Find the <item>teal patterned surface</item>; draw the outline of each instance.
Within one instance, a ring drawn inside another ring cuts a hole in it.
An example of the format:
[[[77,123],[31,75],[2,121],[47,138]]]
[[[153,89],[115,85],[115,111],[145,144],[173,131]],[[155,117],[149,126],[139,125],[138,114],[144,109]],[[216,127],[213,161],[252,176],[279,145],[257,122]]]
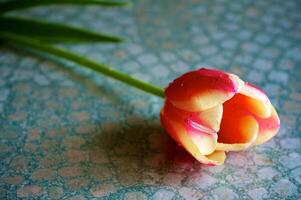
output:
[[[14,14],[69,23],[98,31],[103,31],[123,35],[127,38],[127,42],[119,45],[94,44],[90,45],[68,45],[67,48],[100,62],[108,63],[115,68],[151,83],[164,87],[172,80],[184,72],[204,66],[226,70],[239,75],[243,79],[261,86],[267,93],[279,112],[282,124],[279,134],[270,142],[243,152],[230,153],[224,166],[210,167],[199,164],[168,137],[160,125],[159,116],[162,100],[87,70],[81,69],[71,63],[50,61],[4,47],[0,51],[0,199],[67,199],[71,200],[96,199],[155,199],[159,200],[180,199],[196,200],[201,199],[301,199],[301,11],[301,3],[297,0],[268,0],[264,1],[242,0],[176,0],[145,0],[135,2],[131,8],[121,8],[108,9],[92,7],[72,7],[68,6],[39,8]]]

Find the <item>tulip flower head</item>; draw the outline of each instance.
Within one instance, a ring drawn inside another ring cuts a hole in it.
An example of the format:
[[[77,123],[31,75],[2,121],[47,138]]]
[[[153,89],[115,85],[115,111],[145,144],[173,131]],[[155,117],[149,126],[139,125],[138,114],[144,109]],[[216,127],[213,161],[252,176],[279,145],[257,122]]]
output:
[[[280,125],[280,121],[275,109],[264,92],[260,89],[252,84],[243,82],[238,76],[218,70],[201,68],[201,69],[189,72],[174,80],[165,90],[166,100],[160,114],[162,124],[168,133],[178,144],[182,146],[194,157],[200,162],[209,165],[219,165],[223,164],[226,157],[225,152],[243,150],[255,145],[261,144],[269,140],[278,132]]]

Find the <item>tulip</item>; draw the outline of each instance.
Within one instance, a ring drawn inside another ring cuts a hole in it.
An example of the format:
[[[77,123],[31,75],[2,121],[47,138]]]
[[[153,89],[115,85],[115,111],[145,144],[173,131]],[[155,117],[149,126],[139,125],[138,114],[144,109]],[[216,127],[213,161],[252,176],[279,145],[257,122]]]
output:
[[[252,146],[261,144],[268,141],[278,132],[280,125],[280,121],[275,109],[264,92],[260,89],[252,84],[243,82],[238,76],[218,70],[201,68],[201,69],[189,72],[174,80],[165,90],[165,103],[160,113],[161,123],[167,132],[178,144],[182,146],[196,159],[200,162],[209,165],[219,165],[223,164],[226,157],[225,152],[232,151],[238,151],[246,149]]]

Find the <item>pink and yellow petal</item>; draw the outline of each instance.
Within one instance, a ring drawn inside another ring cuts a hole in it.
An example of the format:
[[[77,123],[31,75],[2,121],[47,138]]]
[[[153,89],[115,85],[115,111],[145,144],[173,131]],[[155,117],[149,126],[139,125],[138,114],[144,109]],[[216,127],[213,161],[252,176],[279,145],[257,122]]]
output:
[[[251,112],[255,115],[259,117],[265,118],[270,116],[271,114],[270,102],[268,98],[264,92],[255,86],[249,83],[245,83],[247,84],[244,84],[240,91],[241,97],[240,102],[244,104],[244,106],[247,110]]]
[[[204,164],[206,164],[212,166],[222,165],[224,162],[226,158],[226,155],[224,151],[215,151],[209,155],[205,156],[201,155],[197,158],[196,159],[200,162]]]
[[[227,152],[232,151],[240,151],[245,150],[252,146],[253,143],[245,143],[239,144],[241,143],[232,144],[220,143],[218,142],[216,146],[216,150],[219,151],[223,151]]]
[[[201,123],[207,127],[208,127],[216,132],[220,129],[221,120],[222,120],[223,111],[223,107],[222,105],[218,105],[218,106],[213,107],[209,109],[199,112],[195,113],[197,119],[198,118],[200,122]]]
[[[164,108],[161,112],[161,122],[164,127],[169,134],[178,144],[182,146],[196,159],[200,162],[204,164],[213,165],[219,165],[223,164],[226,157],[225,153],[221,151],[215,151],[208,155],[203,155],[200,150],[200,149],[193,141],[191,137],[187,134],[186,130],[182,125],[171,120],[167,117],[165,115]]]
[[[217,136],[215,132],[211,129],[202,124],[202,119],[198,118],[199,114],[184,111],[177,108],[173,106],[170,102],[166,101],[165,105],[161,113],[161,118],[162,122],[167,121],[169,122],[162,123],[165,128],[170,135],[174,138],[178,138],[183,135],[187,135],[191,140],[198,148],[198,150],[201,154],[206,155],[210,154],[214,151],[217,140]],[[181,140],[177,139],[178,142],[182,143]],[[166,123],[167,124],[172,127],[167,127]],[[176,129],[173,127],[177,127]]]
[[[229,99],[234,96],[234,94],[238,92],[242,84],[242,82],[237,76],[223,72],[218,70],[208,69],[203,68],[198,70],[186,73],[172,82],[165,90],[165,94],[168,100],[172,102],[173,105],[181,109],[186,110],[192,112],[196,112],[209,109],[216,106],[221,104]]]
[[[259,88],[256,86],[250,83],[245,83],[240,90],[239,93],[243,94],[250,97],[254,99],[256,99],[265,103],[270,103],[270,102],[267,96],[264,92],[264,91]]]
[[[211,130],[197,123],[190,119],[187,119],[185,126],[186,133],[191,139],[193,143],[197,146],[199,150],[202,155],[207,155],[211,154],[215,150],[217,142],[217,134],[214,132],[208,132]]]
[[[257,121],[259,125],[259,133],[257,138],[254,144],[257,145],[261,144],[266,142],[276,135],[280,127],[280,120],[277,113],[275,109],[272,105],[270,105],[271,109],[271,116],[267,118],[256,118]]]

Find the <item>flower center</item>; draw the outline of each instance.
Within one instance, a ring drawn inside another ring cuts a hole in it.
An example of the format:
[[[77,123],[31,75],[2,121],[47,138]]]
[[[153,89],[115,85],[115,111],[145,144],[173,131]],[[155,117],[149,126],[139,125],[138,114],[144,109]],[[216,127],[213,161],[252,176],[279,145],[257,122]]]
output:
[[[235,95],[229,100],[223,104],[223,113],[220,128],[218,132],[218,142],[223,143],[229,144],[246,143],[251,142],[255,140],[259,129],[258,124],[252,113],[250,111],[249,104],[250,106],[250,97],[246,96],[239,93]]]

